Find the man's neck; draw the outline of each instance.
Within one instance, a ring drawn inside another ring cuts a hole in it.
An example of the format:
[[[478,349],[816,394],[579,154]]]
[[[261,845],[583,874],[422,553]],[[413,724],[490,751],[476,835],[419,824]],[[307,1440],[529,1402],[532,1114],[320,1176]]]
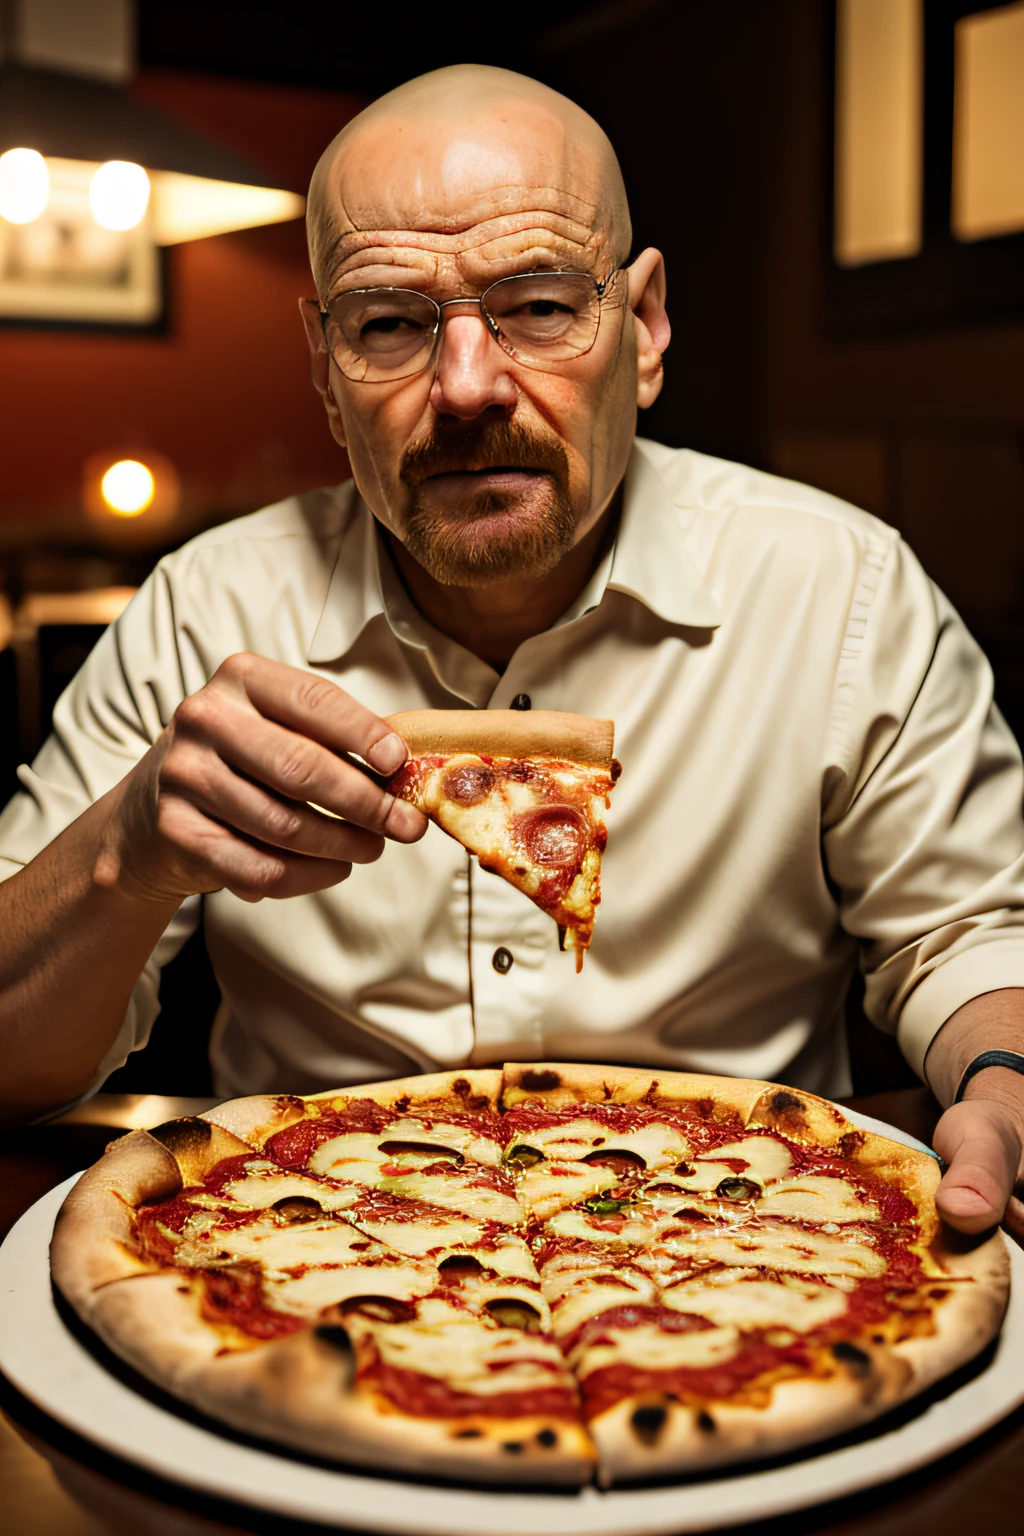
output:
[[[410,595],[420,612],[435,628],[503,674],[517,648],[527,639],[551,627],[582,591],[605,554],[616,532],[621,504],[621,489],[593,526],[553,570],[543,577],[510,578],[479,586],[448,586],[435,581],[392,534],[386,534],[394,562]]]

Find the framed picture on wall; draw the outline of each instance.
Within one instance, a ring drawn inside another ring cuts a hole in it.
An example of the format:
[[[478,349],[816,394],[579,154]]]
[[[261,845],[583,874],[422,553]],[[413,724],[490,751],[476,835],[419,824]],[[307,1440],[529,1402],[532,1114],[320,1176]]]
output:
[[[154,241],[148,216],[129,229],[106,229],[94,218],[89,201],[91,167],[75,160],[49,160],[50,192],[44,213],[21,224],[0,217],[0,323],[96,329],[158,331],[164,328],[165,293],[163,252]]]

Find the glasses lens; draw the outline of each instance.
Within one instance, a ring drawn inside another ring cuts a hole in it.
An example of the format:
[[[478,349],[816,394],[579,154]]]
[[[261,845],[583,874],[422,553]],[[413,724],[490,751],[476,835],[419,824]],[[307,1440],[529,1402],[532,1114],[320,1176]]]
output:
[[[334,361],[347,377],[361,381],[396,377],[416,371],[425,365],[433,346],[438,320],[438,310],[428,298],[411,290],[381,288],[344,293],[331,300],[328,306],[327,337]]]
[[[597,286],[593,279],[582,273],[534,273],[503,279],[489,288],[483,297],[483,305],[507,344],[522,360],[541,367],[583,354],[593,345],[599,325],[600,304]]]

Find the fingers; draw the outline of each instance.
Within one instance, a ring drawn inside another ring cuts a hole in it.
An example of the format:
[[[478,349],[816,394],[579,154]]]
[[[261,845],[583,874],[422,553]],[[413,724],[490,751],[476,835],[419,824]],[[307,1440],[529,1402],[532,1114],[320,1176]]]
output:
[[[221,669],[241,687],[261,715],[336,752],[355,752],[377,772],[389,777],[407,760],[407,749],[399,736],[382,720],[329,680],[261,658],[245,655],[229,658]]]
[[[211,819],[186,800],[169,795],[161,799],[158,810],[160,829],[165,839],[177,850],[180,862],[202,871],[191,886],[197,890],[226,889],[243,900],[254,903],[268,897],[280,899],[320,891],[341,882],[351,873],[351,863],[324,858],[311,858],[251,843]]]
[[[303,802],[281,798],[232,770],[213,750],[185,739],[165,759],[161,781],[164,792],[181,795],[209,818],[266,845],[312,857],[346,863],[371,863],[381,856],[385,846],[383,837],[348,822],[327,817]]]
[[[400,842],[416,842],[426,829],[426,818],[413,807],[391,795],[366,774],[311,737],[284,727],[253,709],[248,696],[238,690],[203,690],[183,701],[175,716],[175,736],[181,740],[208,747],[229,766],[291,802],[312,802],[355,825]],[[345,701],[348,696],[329,682],[325,685]],[[402,761],[406,748],[401,744]]]
[[[978,1233],[1001,1222],[1008,1208],[1017,1178],[1021,1157],[1020,1137],[1010,1115],[1000,1104],[974,1098],[946,1110],[936,1129],[934,1143],[936,1149],[949,1165],[937,1192],[936,1203],[939,1213],[949,1224],[966,1233]]]

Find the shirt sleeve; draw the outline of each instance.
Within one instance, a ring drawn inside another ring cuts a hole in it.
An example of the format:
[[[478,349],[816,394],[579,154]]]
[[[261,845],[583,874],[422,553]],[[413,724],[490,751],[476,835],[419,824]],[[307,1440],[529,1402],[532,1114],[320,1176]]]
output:
[[[85,664],[54,707],[52,731],[32,765],[18,769],[20,788],[0,815],[0,880],[15,874],[95,801],[116,785],[144,755],[159,735],[185,693],[188,662],[180,656],[171,585],[159,566],[117,621],[104,632]],[[145,1045],[159,1010],[160,969],[175,955],[200,922],[201,903],[198,897],[185,901],[154,948],[134,988],[122,1025],[99,1067],[91,1092],[134,1050]]]
[[[1024,986],[1024,776],[1019,748],[993,701],[992,668],[954,610],[899,538],[869,548],[847,627],[837,677],[823,797],[823,849],[828,874],[836,889],[842,926],[860,942],[867,1014],[877,1026],[897,1034],[905,1056],[921,1077],[929,1044],[948,1017],[971,998],[999,988]]]

